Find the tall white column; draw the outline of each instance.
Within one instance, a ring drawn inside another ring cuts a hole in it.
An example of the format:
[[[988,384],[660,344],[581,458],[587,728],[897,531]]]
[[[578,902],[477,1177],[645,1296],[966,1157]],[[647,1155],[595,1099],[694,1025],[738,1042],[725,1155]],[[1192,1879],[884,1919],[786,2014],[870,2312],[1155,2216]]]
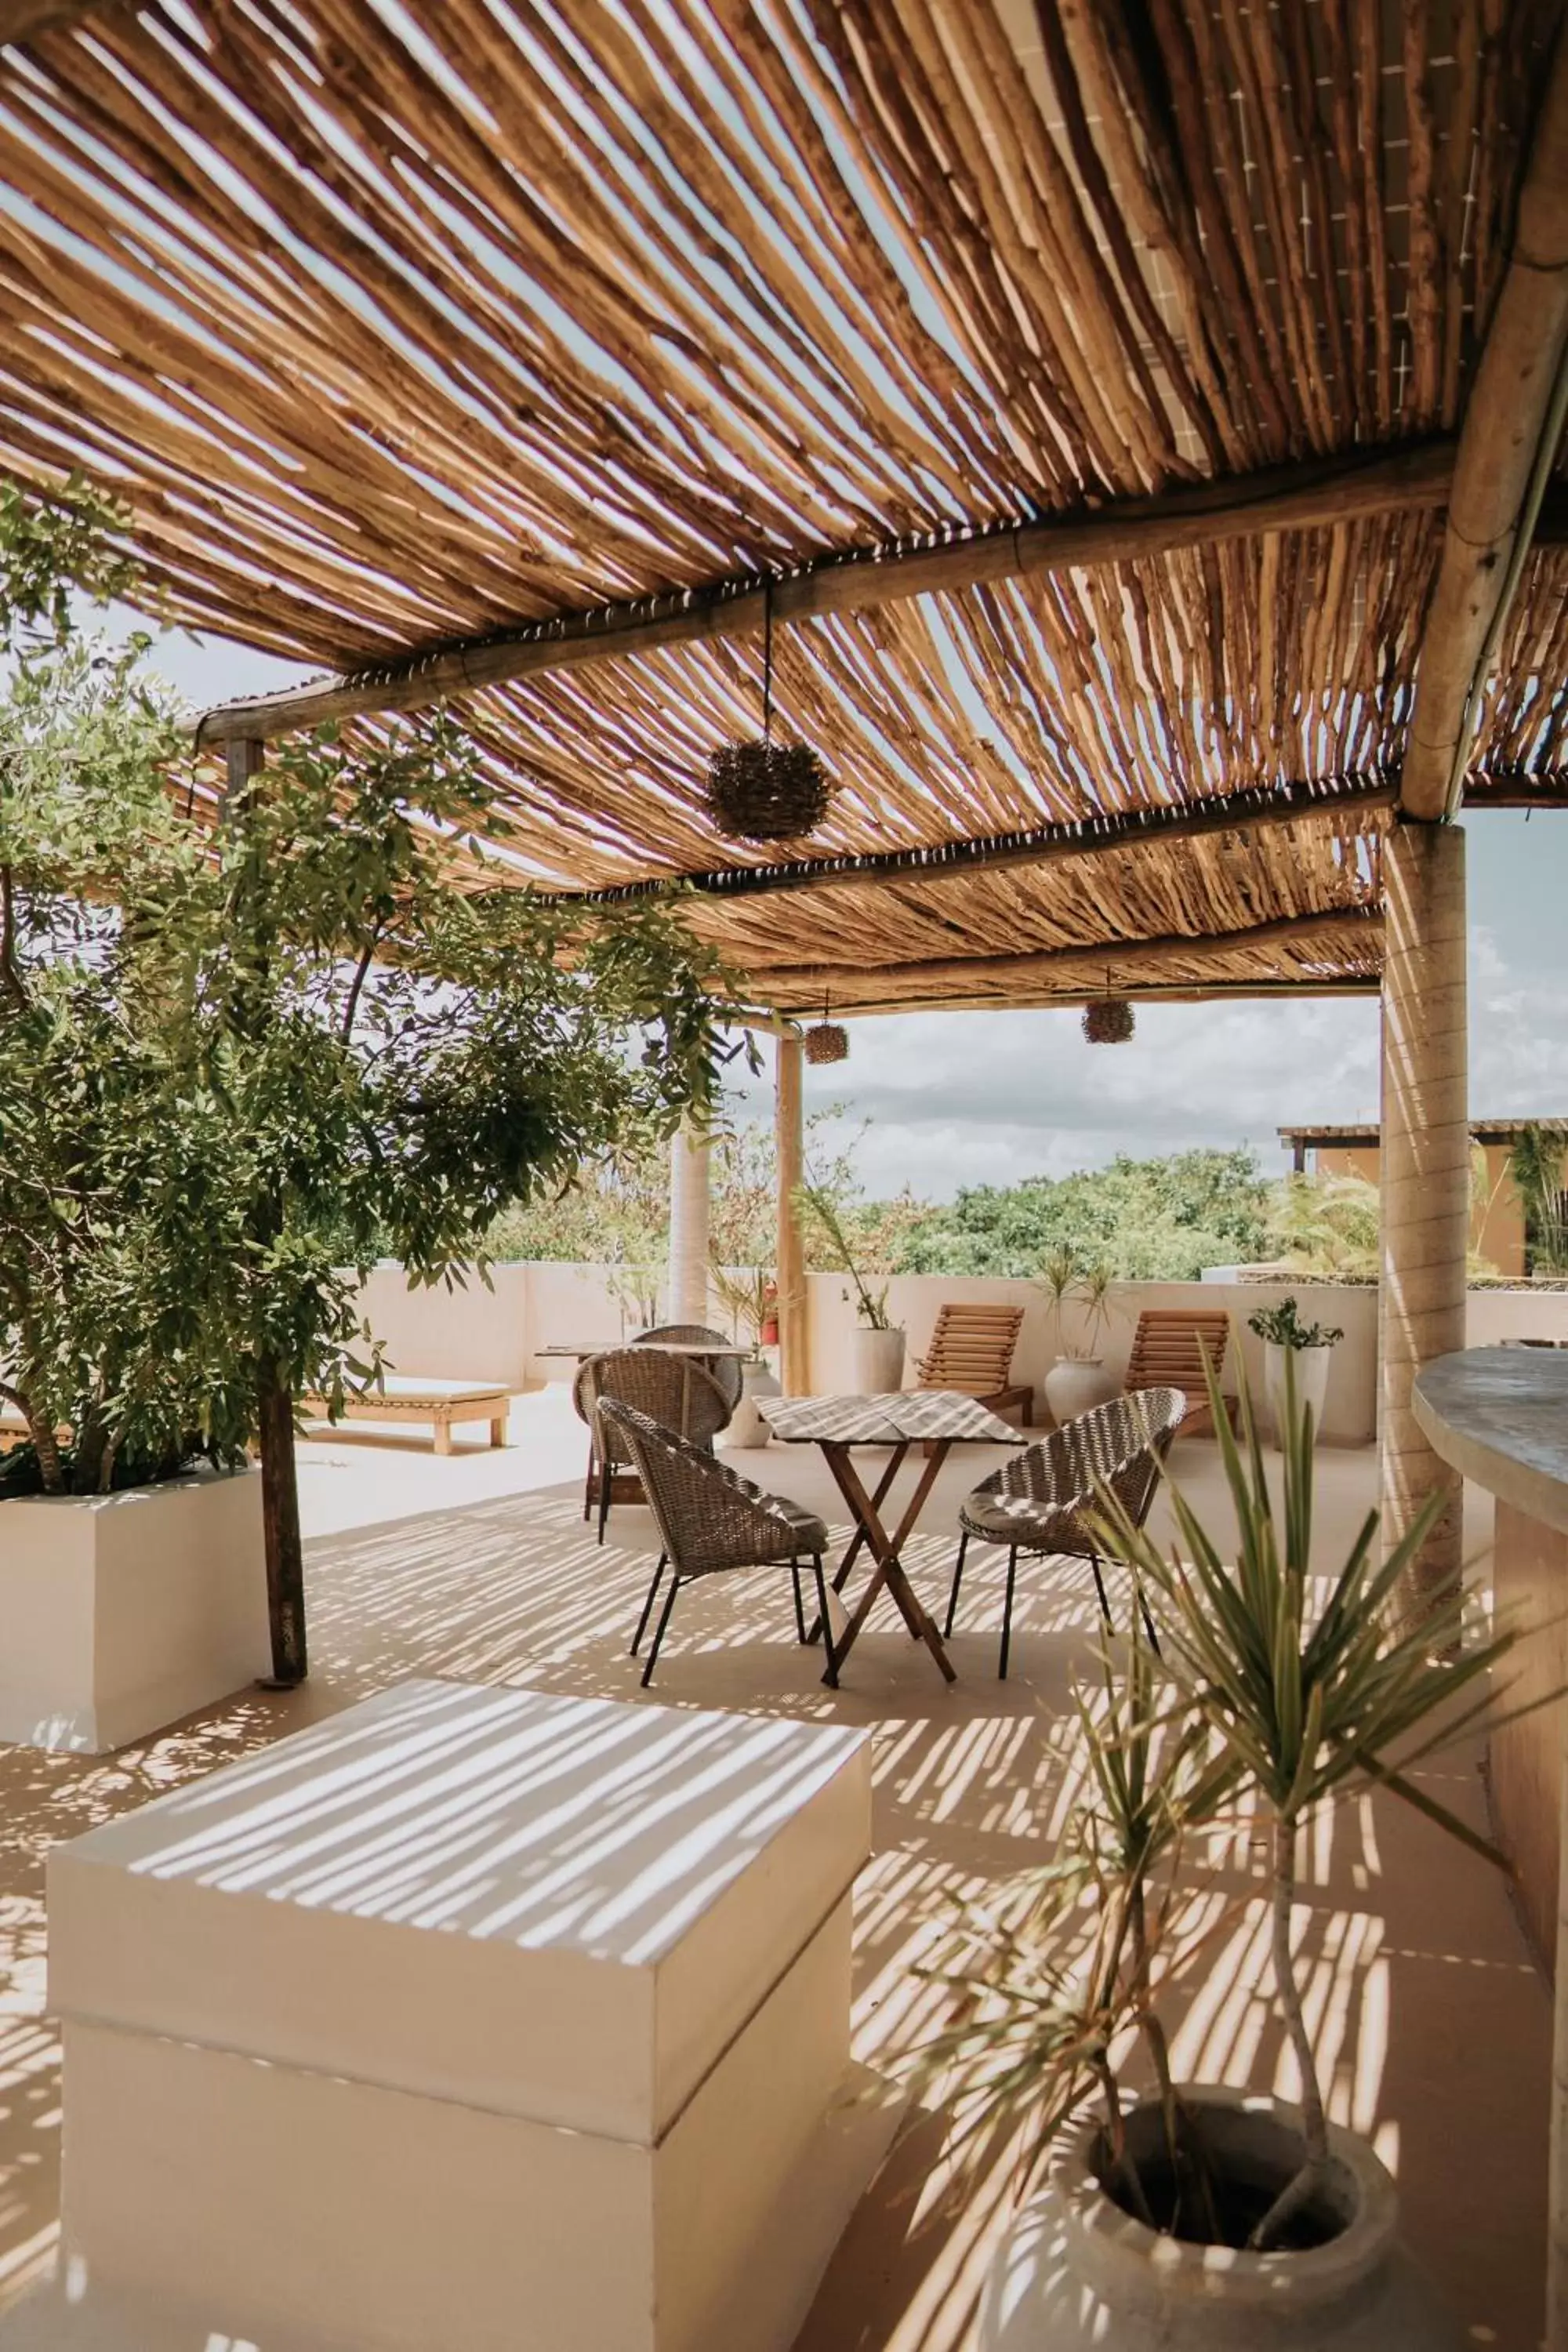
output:
[[[710,1142],[708,1131],[683,1121],[671,1144],[668,1286],[668,1316],[671,1322],[700,1324],[709,1323],[710,1169]]]
[[[798,1034],[780,1034],[776,1044],[775,1129],[777,1179],[777,1280],[780,1349],[780,1384],[785,1397],[809,1393],[808,1345],[804,1244],[796,1196],[805,1173],[802,1041]]]
[[[1383,1283],[1380,1305],[1380,1423],[1384,1540],[1389,1546],[1407,1529],[1428,1497],[1440,1494],[1445,1506],[1409,1578],[1405,1601],[1413,1613],[1457,1589],[1461,1569],[1461,1479],[1438,1457],[1415,1421],[1410,1403],[1415,1377],[1425,1363],[1465,1346],[1469,1199],[1465,835],[1457,825],[1405,822],[1393,827],[1384,852],[1385,928],[1383,1012],[1381,1172]]]

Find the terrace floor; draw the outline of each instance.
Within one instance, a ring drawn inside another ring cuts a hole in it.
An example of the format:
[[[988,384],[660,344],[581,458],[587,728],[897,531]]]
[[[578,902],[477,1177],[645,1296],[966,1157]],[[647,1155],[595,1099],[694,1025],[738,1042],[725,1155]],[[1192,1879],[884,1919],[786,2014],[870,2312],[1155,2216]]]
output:
[[[248,1692],[149,1743],[101,1760],[0,1749],[0,2301],[47,2266],[58,2206],[58,2047],[44,2002],[43,1860],[50,1844],[405,1675],[431,1675],[636,1700],[641,1696],[626,1645],[651,1567],[651,1523],[643,1509],[618,1507],[602,1552],[580,1520],[584,1433],[559,1386],[518,1401],[506,1452],[464,1444],[447,1461],[363,1427],[300,1447],[313,1659],[310,1684],[285,1698]],[[1312,1957],[1311,2018],[1339,2117],[1371,2134],[1399,2179],[1408,2239],[1439,2278],[1472,2343],[1526,2352],[1541,2341],[1552,2004],[1497,1877],[1393,1800],[1360,1802],[1317,1826],[1299,1932]],[[681,1595],[648,1704],[743,1708],[865,1725],[876,1738],[875,1856],[858,1885],[856,2046],[866,2062],[889,2066],[929,2030],[935,1993],[910,1970],[954,1895],[977,1896],[1044,1857],[1074,1780],[1071,1678],[1092,1662],[1093,1589],[1070,1567],[1023,1579],[1011,1680],[994,1679],[1000,1580],[979,1554],[952,1649],[961,1680],[949,1691],[889,1610],[862,1636],[837,1696],[795,1641],[786,1579],[767,1570]],[[945,2165],[943,2114],[917,2109],[839,2247],[798,2352],[966,2352],[980,2276],[1014,2196],[1007,2160],[956,2195]],[[1177,2036],[1179,2073],[1290,2093],[1292,2073],[1268,2008],[1266,1921],[1243,1873],[1210,1976]],[[951,1455],[906,1560],[929,1603],[945,1591],[956,1500],[994,1460],[980,1447]],[[1359,1450],[1321,1456],[1318,1558],[1331,1559],[1373,1500],[1373,1456]],[[775,1448],[738,1458],[746,1473],[842,1518],[816,1451]],[[1469,1747],[1436,1761],[1424,1778],[1479,1822],[1486,1817],[1479,1754]],[[1216,1525],[1225,1508],[1213,1444],[1179,1444],[1173,1472]],[[1468,1546],[1482,1574],[1490,1521],[1478,1497]]]

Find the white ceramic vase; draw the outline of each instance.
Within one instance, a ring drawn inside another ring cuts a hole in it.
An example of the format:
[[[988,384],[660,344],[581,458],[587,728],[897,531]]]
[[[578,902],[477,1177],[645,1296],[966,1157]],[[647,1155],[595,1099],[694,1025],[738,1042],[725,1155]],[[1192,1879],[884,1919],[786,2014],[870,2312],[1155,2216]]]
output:
[[[1058,1425],[1110,1401],[1120,1392],[1120,1383],[1098,1358],[1065,1357],[1058,1359],[1045,1377],[1044,1386],[1047,1402]]]
[[[1265,1393],[1271,1423],[1277,1440],[1282,1435],[1286,1423],[1287,1360],[1293,1360],[1296,1402],[1298,1413],[1306,1404],[1311,1407],[1314,1432],[1321,1434],[1332,1346],[1323,1345],[1290,1350],[1272,1341],[1265,1341]]]
[[[757,1402],[759,1398],[778,1396],[781,1392],[779,1380],[764,1360],[743,1364],[742,1394],[718,1442],[728,1450],[760,1447],[767,1443],[768,1431]]]
[[[899,1391],[902,1385],[906,1340],[904,1328],[876,1329],[857,1324],[851,1345],[851,1375],[854,1393],[864,1395],[886,1394]]]
[[[1040,2194],[1025,2206],[994,2263],[984,2292],[977,2343],[982,2352],[1458,2352],[1465,2338],[1397,2238],[1398,2201],[1394,2181],[1369,2146],[1347,2131],[1330,2129],[1333,2165],[1324,2199],[1342,2226],[1330,2240],[1307,2251],[1257,2253],[1179,2242],[1136,2221],[1108,2195],[1098,2177],[1100,2127],[1094,2120],[1062,2137]],[[1293,2173],[1301,2155],[1297,2112],[1268,2098],[1212,2088],[1183,2094],[1200,2115],[1215,2171],[1272,2196]],[[1159,2108],[1153,2105],[1135,2108],[1127,2119],[1129,2151],[1156,2157],[1163,2133]]]

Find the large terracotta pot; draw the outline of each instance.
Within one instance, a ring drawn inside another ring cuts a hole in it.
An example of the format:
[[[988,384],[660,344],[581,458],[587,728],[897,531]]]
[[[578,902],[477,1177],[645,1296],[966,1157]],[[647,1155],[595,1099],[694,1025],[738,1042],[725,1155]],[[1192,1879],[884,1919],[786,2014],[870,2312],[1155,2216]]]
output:
[[[1062,2137],[1041,2192],[1024,2208],[986,2279],[977,2341],[984,2352],[1458,2352],[1464,2337],[1398,2240],[1395,2184],[1369,2146],[1347,2131],[1331,2130],[1333,2167],[1323,2201],[1340,2228],[1332,2237],[1308,2251],[1255,2253],[1175,2242],[1133,2219],[1108,2196],[1096,2169],[1102,2161],[1100,2124],[1094,2120]],[[1271,2198],[1297,2168],[1300,2149],[1297,2113],[1272,2100],[1215,2088],[1184,2094],[1200,2112],[1215,2170]],[[1163,2133],[1158,2106],[1135,2108],[1128,2119],[1128,2146],[1135,2159],[1156,2157]]]
[[[1120,1392],[1120,1381],[1106,1370],[1100,1358],[1063,1358],[1058,1359],[1046,1376],[1044,1385],[1046,1398],[1055,1422],[1059,1424],[1110,1401]]]
[[[1305,1404],[1311,1406],[1314,1433],[1321,1433],[1332,1348],[1330,1344],[1289,1350],[1275,1342],[1265,1342],[1265,1392],[1271,1422],[1277,1439],[1283,1433],[1286,1419],[1287,1360],[1293,1360],[1295,1393],[1298,1414]]]
[[[902,1327],[881,1330],[858,1324],[851,1343],[851,1373],[854,1393],[865,1395],[886,1394],[899,1391],[902,1387],[906,1339]]]

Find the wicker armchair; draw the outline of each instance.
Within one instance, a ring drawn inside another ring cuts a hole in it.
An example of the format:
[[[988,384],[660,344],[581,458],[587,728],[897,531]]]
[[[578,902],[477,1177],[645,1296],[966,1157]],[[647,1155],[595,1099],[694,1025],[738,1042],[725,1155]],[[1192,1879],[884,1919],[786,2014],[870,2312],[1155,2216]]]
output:
[[[588,1359],[580,1365],[573,1388],[574,1409],[589,1428],[590,1443],[583,1516],[586,1521],[597,1506],[597,1539],[602,1543],[617,1478],[635,1472],[635,1463],[614,1428],[603,1423],[597,1409],[604,1397],[620,1400],[706,1449],[731,1415],[721,1386],[699,1361],[633,1345]],[[618,1499],[637,1500],[637,1488],[623,1486]]]
[[[1110,1622],[1097,1538],[1089,1516],[1096,1508],[1095,1489],[1100,1480],[1114,1492],[1135,1524],[1142,1526],[1152,1503],[1164,1455],[1186,1410],[1186,1396],[1173,1388],[1151,1388],[1113,1400],[1063,1424],[1044,1440],[1011,1458],[971,1493],[960,1508],[961,1537],[943,1633],[951,1636],[968,1544],[972,1538],[1007,1548],[1008,1559],[998,1677],[1006,1678],[1017,1558],[1022,1553],[1087,1558],[1091,1565],[1102,1614]],[[1154,1631],[1140,1591],[1138,1599],[1152,1642]]]
[[[731,1343],[723,1333],[712,1328],[691,1324],[674,1324],[648,1329],[637,1335],[634,1345],[660,1340],[682,1342],[710,1340],[721,1349],[728,1349]],[[733,1355],[721,1354],[710,1359],[700,1357],[695,1359],[722,1390],[732,1413],[742,1396],[743,1379],[742,1363]]]
[[[679,1589],[701,1576],[787,1561],[792,1573],[797,1637],[804,1645],[808,1639],[800,1578],[800,1562],[809,1558],[814,1567],[819,1622],[828,1624],[823,1558],[829,1530],[817,1516],[783,1497],[767,1494],[696,1445],[618,1399],[604,1397],[597,1410],[605,1439],[630,1458],[637,1467],[663,1545],[630,1650],[637,1656],[667,1567],[673,1572],[641,1680],[647,1687]]]

